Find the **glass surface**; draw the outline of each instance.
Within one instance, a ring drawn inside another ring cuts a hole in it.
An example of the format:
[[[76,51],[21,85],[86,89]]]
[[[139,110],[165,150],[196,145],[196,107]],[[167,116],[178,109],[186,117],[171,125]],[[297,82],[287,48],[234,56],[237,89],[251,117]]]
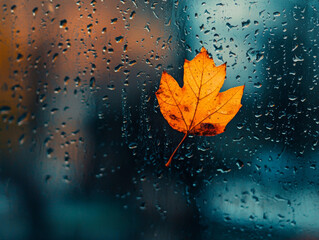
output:
[[[318,102],[319,2],[315,0],[250,1],[240,0],[207,1],[97,0],[1,0],[0,53],[0,239],[182,239],[246,240],[255,239],[295,240],[319,239],[319,196],[318,147],[319,120]],[[202,47],[206,48],[217,65],[227,62],[227,77],[222,91],[236,86],[245,85],[241,109],[222,134],[213,137],[189,136],[177,152],[170,167],[165,167],[165,163],[184,135],[171,128],[161,113],[155,94],[164,70],[173,76],[182,87],[184,59],[192,60]]]

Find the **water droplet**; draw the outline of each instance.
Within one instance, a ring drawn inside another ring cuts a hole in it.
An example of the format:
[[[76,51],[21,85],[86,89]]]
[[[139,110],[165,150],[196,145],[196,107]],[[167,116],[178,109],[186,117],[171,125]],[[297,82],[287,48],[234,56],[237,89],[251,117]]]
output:
[[[47,151],[47,157],[50,158],[52,157],[52,154],[54,150],[52,148],[48,148]]]
[[[17,125],[20,126],[26,122],[27,120],[27,116],[28,116],[27,112],[23,113],[17,120]]]
[[[68,82],[70,78],[67,76],[64,78],[64,85],[68,85]]]
[[[26,135],[22,134],[19,139],[20,140],[18,140],[20,145],[22,145],[24,142],[25,136]]]
[[[38,11],[38,8],[36,6],[32,11],[33,16],[37,16],[36,15]]]
[[[133,60],[129,62],[128,65],[131,66],[135,65],[137,63],[136,60]]]
[[[246,20],[248,21],[243,21],[242,23],[242,27],[245,28],[249,27],[250,23],[250,20]]]
[[[119,72],[120,70],[124,65],[122,64],[118,64],[120,65],[117,65],[114,69],[115,72]]]
[[[244,168],[244,164],[241,160],[237,160],[236,163],[237,166],[240,170],[243,166]]]
[[[132,19],[135,17],[136,13],[135,11],[131,11],[133,12],[131,13],[129,18]]]
[[[124,37],[122,36],[117,36],[119,37],[115,37],[116,42],[118,43],[122,42]]]
[[[297,100],[298,97],[293,95],[291,95],[287,98],[291,101],[293,101]]]
[[[0,114],[8,114],[11,109],[11,107],[7,106],[1,106],[0,109]]]
[[[115,86],[112,84],[111,84],[107,86],[108,89],[112,91],[115,90]]]
[[[95,79],[93,76],[90,80],[90,87],[91,89],[95,87]]]
[[[136,149],[137,147],[137,143],[135,142],[133,142],[129,144],[129,149]]]
[[[145,210],[146,208],[146,203],[144,202],[142,202],[140,206],[141,211],[142,210]]]
[[[59,54],[57,53],[55,53],[52,58],[52,62],[53,64],[56,60]]]
[[[16,61],[19,62],[21,62],[23,58],[23,55],[20,53],[18,53]]]
[[[17,8],[16,5],[13,5],[11,8],[11,11],[13,14],[16,9]]]
[[[294,62],[302,62],[305,60],[302,58],[300,58],[296,56],[294,56],[293,59]]]
[[[70,180],[69,176],[65,175],[63,178],[63,179],[66,183],[70,183]]]
[[[57,108],[52,108],[51,111],[51,115],[55,114],[59,109]]]
[[[108,100],[108,96],[106,95],[102,97],[103,102],[104,101]]]
[[[279,17],[280,16],[280,12],[274,12],[273,15],[275,17]]]
[[[67,25],[67,21],[68,20],[64,19],[60,21],[60,28],[65,28]]]

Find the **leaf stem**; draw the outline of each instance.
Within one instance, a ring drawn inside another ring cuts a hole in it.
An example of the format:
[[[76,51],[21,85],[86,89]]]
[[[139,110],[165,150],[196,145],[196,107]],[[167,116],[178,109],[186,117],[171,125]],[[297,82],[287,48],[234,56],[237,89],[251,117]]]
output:
[[[173,158],[175,154],[181,145],[187,137],[188,136],[188,132],[186,132],[183,138],[178,145],[170,157],[168,161],[165,165],[166,167],[170,167],[168,166],[170,165]]]

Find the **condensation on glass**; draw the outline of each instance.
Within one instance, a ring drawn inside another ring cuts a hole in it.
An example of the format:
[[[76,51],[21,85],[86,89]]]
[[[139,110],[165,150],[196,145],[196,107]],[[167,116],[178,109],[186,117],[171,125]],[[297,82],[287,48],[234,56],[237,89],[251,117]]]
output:
[[[223,1],[79,0],[1,0],[0,16],[0,239],[216,239],[317,239],[319,231],[317,215],[319,211],[318,160],[318,53],[319,5],[317,1],[227,0]],[[204,46],[218,65],[227,62],[227,78],[222,90],[245,84],[242,109],[228,125],[225,133],[212,137],[189,137],[178,151],[170,168],[163,166],[183,135],[170,127],[161,114],[155,95],[163,70],[167,71],[183,86],[183,59],[191,60]]]

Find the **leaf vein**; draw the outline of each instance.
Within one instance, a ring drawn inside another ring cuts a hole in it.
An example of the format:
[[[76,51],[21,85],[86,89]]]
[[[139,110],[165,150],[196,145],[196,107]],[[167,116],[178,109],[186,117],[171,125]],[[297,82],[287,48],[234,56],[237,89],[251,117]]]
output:
[[[240,89],[234,93],[224,104],[212,113],[210,114],[206,117],[200,121],[190,129],[190,131],[192,130],[201,123],[211,116],[217,112],[229,102],[240,90]]]

